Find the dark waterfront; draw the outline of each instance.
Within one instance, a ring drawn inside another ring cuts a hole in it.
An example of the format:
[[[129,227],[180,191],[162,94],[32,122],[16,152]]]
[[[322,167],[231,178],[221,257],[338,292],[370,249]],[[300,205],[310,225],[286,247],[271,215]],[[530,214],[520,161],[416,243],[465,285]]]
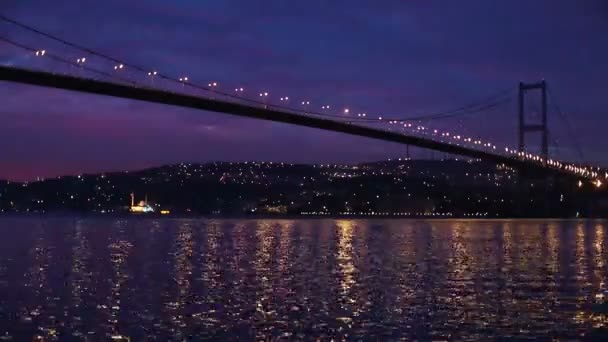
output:
[[[449,159],[441,160],[416,160],[396,158],[383,161],[354,164],[299,164],[264,162],[244,162],[182,163],[135,171],[68,176],[30,182],[0,181],[0,213],[19,214],[71,212],[77,214],[115,214],[127,213],[136,205],[158,213],[164,211],[177,216],[269,217],[300,216],[400,218],[603,218],[608,216],[608,191],[591,181],[565,177],[558,182],[549,181],[544,177],[536,178],[506,166],[486,162]]]
[[[262,338],[302,339],[306,338],[439,339],[478,340],[495,336],[514,337],[608,338],[607,246],[608,228],[606,221],[488,220],[249,220],[2,218],[0,248],[0,337],[24,342],[38,335],[47,339],[96,341],[129,337],[132,341],[153,340],[245,339]]]

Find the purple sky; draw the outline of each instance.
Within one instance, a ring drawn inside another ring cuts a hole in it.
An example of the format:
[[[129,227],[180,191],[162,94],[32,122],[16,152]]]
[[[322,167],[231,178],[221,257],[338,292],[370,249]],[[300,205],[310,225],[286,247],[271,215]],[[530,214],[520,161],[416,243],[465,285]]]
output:
[[[0,3],[0,13],[40,29],[116,57],[176,76],[185,75],[201,84],[216,80],[225,91],[242,85],[253,95],[267,90],[271,97],[288,96],[312,101],[313,105],[330,104],[334,107],[398,117],[409,117],[458,107],[512,86],[514,92],[518,81],[546,79],[559,106],[567,114],[589,161],[608,165],[608,156],[604,151],[608,145],[606,105],[608,70],[608,4],[605,0],[413,1],[319,1],[153,0],[129,1],[5,0]],[[403,146],[299,127],[124,100],[0,82],[0,178],[19,179],[110,170],[134,169],[174,162],[224,160],[262,160],[308,162],[356,162],[404,155]],[[516,135],[516,103],[460,121],[432,122],[431,127],[459,131],[514,146]],[[558,114],[550,110],[551,140],[559,142],[551,151],[565,158],[574,159],[573,144]],[[61,54],[74,52],[0,22],[0,34]],[[32,57],[0,42],[0,63],[21,66],[32,65]]]

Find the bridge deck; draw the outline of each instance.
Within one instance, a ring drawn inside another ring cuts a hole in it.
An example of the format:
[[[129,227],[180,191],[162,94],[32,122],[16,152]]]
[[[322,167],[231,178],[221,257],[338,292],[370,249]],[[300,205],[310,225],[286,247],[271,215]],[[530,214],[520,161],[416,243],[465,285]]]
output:
[[[268,108],[264,108],[217,99],[213,99],[177,93],[145,87],[138,87],[110,82],[19,68],[0,66],[0,80],[15,82],[109,96],[216,112],[245,117],[272,121],[320,129],[380,140],[415,146],[452,154],[491,161],[519,168],[523,167],[542,170],[546,172],[553,172],[564,173],[560,170],[544,167],[538,163],[469,148],[448,143],[435,141],[431,139],[398,133],[321,118],[292,113],[274,108],[270,104]]]

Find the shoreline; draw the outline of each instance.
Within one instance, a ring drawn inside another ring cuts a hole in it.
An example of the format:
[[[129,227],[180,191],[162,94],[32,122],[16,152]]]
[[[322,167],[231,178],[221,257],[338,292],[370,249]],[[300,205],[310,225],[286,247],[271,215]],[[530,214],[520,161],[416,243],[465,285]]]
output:
[[[409,216],[391,215],[201,215],[187,215],[171,214],[167,215],[153,214],[118,214],[112,213],[108,214],[94,213],[70,212],[53,212],[51,213],[0,213],[0,219],[5,218],[30,218],[34,217],[39,218],[73,218],[77,219],[96,218],[119,219],[159,219],[168,220],[172,219],[177,220],[183,219],[204,220],[433,220],[444,221],[457,220],[461,221],[520,220],[569,220],[573,221],[586,220],[608,220],[608,218],[602,217],[546,217],[490,216],[451,216],[447,217],[435,216],[419,216],[413,215]]]

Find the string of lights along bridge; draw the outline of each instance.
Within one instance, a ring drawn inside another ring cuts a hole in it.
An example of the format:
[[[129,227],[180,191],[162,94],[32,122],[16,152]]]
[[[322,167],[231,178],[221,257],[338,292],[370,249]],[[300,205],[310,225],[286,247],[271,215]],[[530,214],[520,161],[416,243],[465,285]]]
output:
[[[164,73],[159,69],[136,65],[116,57],[108,55],[42,31],[30,26],[6,17],[0,14],[0,21],[17,27],[24,32],[37,37],[35,43],[26,43],[21,40],[0,35],[0,43],[14,47],[17,54],[32,56],[27,65],[18,67],[28,70],[43,71],[53,74],[67,75],[78,79],[97,80],[135,88],[157,90],[172,94],[180,94],[250,106],[263,110],[278,111],[298,116],[324,119],[355,126],[371,128],[410,137],[418,137],[441,144],[466,148],[470,150],[483,152],[488,155],[496,155],[575,175],[590,180],[595,186],[600,187],[608,180],[608,172],[596,167],[565,162],[549,158],[547,145],[546,110],[546,102],[543,103],[544,121],[544,138],[543,153],[538,154],[527,151],[523,143],[523,134],[529,126],[525,126],[523,119],[523,96],[527,87],[520,84],[519,91],[520,121],[520,143],[519,147],[501,146],[489,140],[458,132],[433,128],[429,125],[434,121],[478,115],[511,103],[515,89],[504,89],[488,97],[454,109],[430,114],[410,117],[390,116],[359,111],[351,106],[340,106],[329,103],[315,103],[309,99],[281,93],[275,94],[261,87],[257,89],[247,89],[239,85],[226,86],[218,80],[198,82],[186,73],[173,76]],[[542,81],[543,102],[547,85]],[[10,69],[18,69],[15,65],[10,65]]]

